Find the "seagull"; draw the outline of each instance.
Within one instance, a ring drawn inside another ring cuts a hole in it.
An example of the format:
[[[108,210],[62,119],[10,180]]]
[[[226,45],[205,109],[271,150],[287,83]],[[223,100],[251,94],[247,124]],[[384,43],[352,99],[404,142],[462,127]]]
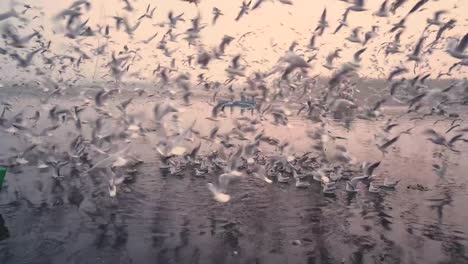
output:
[[[408,72],[408,69],[403,67],[397,67],[392,71],[391,71],[387,79],[387,81],[390,81],[395,77],[404,73]]]
[[[440,145],[450,148],[448,149],[452,149],[455,142],[462,140],[463,134],[458,134],[454,136],[449,139],[446,138],[432,129],[428,128],[422,133],[431,137],[427,139],[436,145]]]
[[[353,61],[354,59],[353,63],[358,66],[360,65],[361,59],[361,55],[365,52],[367,48],[365,48],[358,50],[353,56]]]
[[[124,10],[128,11],[129,12],[135,11],[134,10],[134,9],[132,5],[130,4],[129,0],[121,0],[125,3],[126,7],[125,5]]]
[[[136,30],[137,30],[141,23],[141,20],[139,20],[134,24],[136,25],[130,26],[130,25],[127,19],[125,19],[124,18],[123,23],[125,27],[125,32],[130,36],[132,36]]]
[[[51,176],[55,178],[59,178],[63,177],[60,173],[61,168],[70,163],[68,162],[70,161],[64,161],[60,162],[56,161],[51,161],[47,162],[54,168],[54,174]],[[43,166],[42,166],[40,167],[45,167]]]
[[[317,50],[316,43],[315,45],[316,40],[316,36],[317,35],[313,34],[309,41],[309,43],[307,47],[310,50]]]
[[[5,25],[3,33],[4,33],[6,37],[10,38],[12,42],[7,44],[17,48],[24,48],[27,43],[33,38],[41,35],[37,31],[29,35],[22,37],[19,36],[13,32],[12,27],[11,25]]]
[[[231,196],[222,192],[220,189],[213,184],[211,183],[207,183],[207,186],[209,190],[213,195],[213,197],[217,202],[224,203],[228,202],[231,198]]]
[[[395,136],[395,137],[380,145],[377,145],[378,149],[385,155],[385,153],[387,153],[386,149],[392,145],[396,142],[397,142],[400,136],[401,135],[399,135]]]
[[[357,192],[357,184],[363,180],[365,180],[369,179],[373,177],[373,172],[380,164],[380,162],[376,162],[371,164],[364,163],[362,164],[362,168],[364,172],[364,175],[355,177],[351,179],[352,180],[346,182],[346,191],[349,192]]]
[[[192,3],[196,5],[197,7],[198,5],[199,4],[201,0],[183,0],[181,1],[188,2],[190,5]]]
[[[378,26],[372,26],[372,30],[365,33],[364,40],[362,44],[363,44],[364,47],[368,42],[371,39],[376,37],[377,36],[378,36],[377,32]]]
[[[426,39],[424,38],[426,37],[422,36],[417,43],[412,53],[408,55],[408,61],[413,61],[418,62],[421,60],[420,55],[424,40]]]
[[[293,2],[290,0],[278,0],[279,2],[285,5],[293,5]]]
[[[372,15],[374,15],[380,17],[388,17],[389,15],[388,9],[387,8],[388,0],[385,0],[380,6],[379,10]]]
[[[327,9],[325,8],[322,13],[321,17],[318,23],[318,25],[315,30],[317,32],[318,30],[318,35],[321,36],[324,32],[325,28],[328,27],[328,22],[326,21]]]
[[[392,28],[390,30],[391,34],[392,33],[398,30],[399,29],[404,29],[406,28],[405,24],[406,20],[406,17],[405,17],[401,19],[398,23],[394,24]]]
[[[235,78],[235,76],[240,76],[244,77],[245,75],[244,71],[244,67],[241,67],[239,63],[239,61],[241,57],[241,55],[237,55],[232,59],[232,63],[226,70],[231,78]]]
[[[430,1],[428,0],[419,0],[408,13],[406,16],[410,15],[410,14],[415,12],[419,9],[425,4]]]
[[[85,6],[86,10],[90,10],[91,8],[91,2],[90,2],[87,0],[77,0],[68,8],[70,9],[74,9],[79,7],[83,5]]]
[[[408,1],[406,0],[395,0],[392,4],[390,10],[394,15],[398,9],[406,2]]]
[[[149,38],[145,40],[141,41],[141,43],[145,44],[149,44],[153,39],[157,37],[158,33],[157,31],[154,35]]]
[[[351,179],[352,180],[346,182],[346,185],[345,190],[348,192],[358,192],[357,185],[361,180],[366,178],[365,176],[361,176],[359,177],[355,177]]]
[[[293,71],[298,68],[305,69],[305,68],[309,68],[310,66],[303,58],[291,52],[288,52],[285,56],[281,58],[281,61],[285,62],[289,64],[282,76],[283,79]]]
[[[168,14],[169,24],[171,28],[175,28],[178,21],[186,21],[181,17],[185,14],[183,13],[182,13],[176,16],[174,16],[173,11],[170,11]]]
[[[330,53],[326,58],[326,64],[322,65],[326,68],[330,70],[334,69],[333,62],[335,58],[340,58],[339,53],[340,51],[341,53],[341,49],[338,49],[333,52]]]
[[[19,68],[20,67],[25,68],[30,66],[33,58],[36,54],[42,50],[42,48],[39,48],[27,54],[25,58],[20,57],[17,53],[14,53],[10,55],[13,59],[17,60]]]
[[[381,162],[382,161],[377,161],[379,162],[370,163],[364,162],[361,167],[364,173],[364,177],[365,176],[368,178],[373,178],[374,176],[373,171],[380,166]]]
[[[19,14],[12,8],[11,10],[3,13],[0,13],[0,21],[2,21],[12,17],[19,18]]]
[[[248,12],[248,11],[250,7],[251,2],[250,0],[247,4],[244,0],[242,3],[242,6],[239,8],[241,8],[236,18],[235,17],[235,21],[239,21],[242,16],[249,13]]]
[[[218,187],[211,183],[208,183],[208,188],[212,193],[214,197],[215,200],[219,202],[224,203],[228,202],[230,199],[230,195],[226,194],[227,188],[230,183],[238,180],[244,176],[243,173],[235,170],[234,170],[227,172],[220,175],[218,179]]]
[[[391,180],[387,177],[384,178],[383,187],[390,189],[394,189],[396,186],[400,181],[401,180],[393,181]]]
[[[386,55],[391,54],[399,53],[400,51],[400,41],[401,35],[403,32],[403,30],[400,30],[395,36],[395,40],[394,38],[393,42],[388,43],[388,44],[385,50]]]
[[[462,60],[464,60],[468,59],[468,54],[465,54],[465,50],[468,44],[468,33],[458,42],[458,44],[456,40],[452,40],[448,43],[447,52],[453,57]]]
[[[334,34],[338,33],[343,26],[348,26],[347,21],[347,17],[349,13],[349,9],[346,9],[342,16],[343,17],[339,20],[339,24],[338,26],[333,33]]]
[[[212,11],[213,17],[212,24],[214,25],[218,19],[220,17],[218,16],[224,15],[221,11],[221,10],[216,7],[215,8],[214,6]]]
[[[234,37],[232,37],[228,35],[224,35],[222,40],[219,46],[218,45],[218,49],[221,54],[221,55],[225,54],[225,50],[228,45],[234,40]]]
[[[446,30],[450,30],[450,29],[454,28],[457,21],[454,19],[452,19],[447,22],[443,24],[440,26],[435,39],[433,43],[437,42],[442,36],[442,35]]]
[[[150,10],[151,6],[152,5],[148,4],[145,14],[144,14],[139,18],[137,19],[140,20],[146,17],[146,18],[153,19],[153,16],[156,9],[156,7],[154,7],[154,8]]]
[[[254,10],[260,7],[265,1],[266,0],[257,0],[254,4],[252,8],[252,10]]]
[[[369,191],[371,193],[378,193],[380,192],[380,188],[374,186],[373,182],[371,182],[369,186],[368,192]]]
[[[347,8],[352,11],[359,12],[365,11],[367,10],[364,6],[364,0],[354,0],[354,4],[351,6]]]
[[[361,27],[357,27],[353,29],[351,35],[346,38],[349,41],[355,43],[362,43],[362,40],[361,40],[359,35]]]
[[[326,194],[334,194],[337,188],[336,187],[336,183],[334,182],[328,182],[330,183],[323,184],[323,193]]]
[[[434,13],[434,17],[432,18],[428,18],[427,20],[428,26],[433,25],[440,26],[444,23],[441,21],[440,22],[440,17],[443,13],[444,14],[448,12],[445,10],[441,10]]]

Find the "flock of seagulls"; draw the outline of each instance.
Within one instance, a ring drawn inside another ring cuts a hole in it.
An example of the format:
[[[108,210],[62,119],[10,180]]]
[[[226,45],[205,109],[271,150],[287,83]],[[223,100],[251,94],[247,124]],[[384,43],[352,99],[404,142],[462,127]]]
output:
[[[53,49],[54,44],[40,25],[27,34],[28,22],[45,13],[40,7],[13,2],[10,10],[1,14],[3,45],[0,50],[0,57],[17,62],[17,71],[28,75],[42,92],[39,105],[25,106],[16,111],[11,98],[1,98],[0,125],[4,132],[18,137],[26,145],[10,152],[3,162],[13,168],[33,165],[42,171],[52,169],[52,177],[61,181],[71,177],[63,170],[72,171],[81,176],[105,177],[110,196],[116,196],[121,185],[131,173],[137,173],[139,164],[146,162],[136,155],[133,142],[153,136],[158,139],[154,149],[161,172],[173,175],[189,174],[195,177],[217,178],[206,186],[217,202],[226,203],[232,198],[228,186],[247,177],[253,177],[268,184],[294,182],[297,188],[307,188],[312,184],[322,184],[324,194],[332,194],[340,190],[352,193],[360,191],[379,192],[384,188],[396,188],[398,181],[380,177],[375,172],[391,148],[397,146],[401,137],[411,135],[413,127],[400,130],[398,119],[408,115],[422,119],[430,116],[454,121],[446,132],[428,128],[420,136],[426,136],[428,142],[457,153],[457,145],[468,140],[463,137],[468,128],[459,127],[463,117],[451,111],[454,105],[466,105],[468,101],[468,80],[456,80],[448,87],[432,87],[426,80],[463,73],[468,63],[468,33],[461,36],[448,36],[448,32],[462,22],[450,17],[449,9],[439,10],[427,19],[427,25],[416,42],[403,48],[402,40],[407,37],[407,19],[427,5],[437,6],[437,1],[383,0],[378,10],[370,10],[364,0],[342,0],[344,11],[334,32],[328,30],[334,23],[326,16],[331,10],[324,9],[315,26],[311,25],[312,35],[306,43],[294,40],[289,48],[279,55],[277,63],[271,68],[252,71],[247,56],[229,53],[231,45],[242,45],[241,40],[255,33],[248,32],[238,37],[225,35],[219,45],[210,49],[204,44],[200,33],[229,19],[240,21],[272,1],[286,6],[295,4],[290,0],[243,2],[236,17],[230,18],[219,7],[213,7],[208,24],[199,13],[190,20],[185,13],[170,11],[167,16],[158,12],[158,7],[150,3],[140,12],[133,0],[122,0],[122,11],[137,17],[116,15],[111,17],[113,23],[92,26],[87,15],[94,7],[92,1],[77,0],[51,19],[59,29],[54,33],[73,42],[65,54]],[[407,111],[399,117],[391,117],[375,138],[375,146],[382,154],[381,160],[359,163],[340,142],[348,140],[329,131],[330,122],[336,119],[347,128],[355,118],[371,122],[386,119],[381,107],[393,100],[407,107]],[[375,92],[382,98],[363,106],[355,100],[356,77],[363,66],[363,55],[380,72],[376,56],[400,56],[405,53],[406,59],[385,74],[388,87]],[[296,115],[317,124],[317,128],[307,132],[312,147],[310,152],[299,154],[292,148],[290,142],[271,137],[264,124],[271,124],[279,129],[291,127],[289,118]],[[60,101],[69,91],[78,89],[78,82],[86,79],[81,70],[82,64],[93,63],[95,57],[107,60],[102,65],[111,81],[80,91],[77,98]],[[213,110],[205,122],[212,127],[207,135],[196,129],[197,120],[188,127],[183,127],[180,114],[190,108],[195,96],[204,94],[212,98],[205,104]],[[122,102],[116,102],[124,89],[127,78],[145,79],[140,73],[145,70],[152,72],[157,90],[134,88]],[[363,25],[350,25],[348,17],[361,12],[367,12],[389,23],[388,33],[383,34],[383,26],[372,25],[366,32]],[[436,50],[442,50],[456,62],[437,75],[427,62],[427,57]],[[137,62],[149,57],[140,47],[152,45],[158,56],[169,58],[171,64],[137,69]],[[162,98],[154,106],[151,120],[131,112],[128,107],[152,96]],[[348,31],[344,46],[340,44],[330,54],[323,54],[319,42],[328,35]],[[210,80],[210,68],[213,63],[225,63],[226,82]],[[155,30],[141,41],[134,38],[142,24],[152,24]],[[318,76],[311,76],[314,67],[324,67],[332,76],[324,84]],[[116,30],[128,35],[129,42],[122,46],[112,39]],[[176,50],[169,47],[177,41],[189,44],[183,60],[174,55],[183,52],[181,44]],[[344,48],[354,50],[354,56],[347,62],[338,61]],[[446,162],[433,165],[437,175],[444,178]],[[232,120],[234,126],[229,132],[221,132],[221,123]],[[60,129],[67,129],[67,135],[59,138],[67,144],[53,140]],[[197,10],[201,0],[181,0]],[[240,116],[227,114],[234,111],[249,112]],[[99,45],[90,44],[89,40],[98,40]],[[323,58],[324,63],[310,64]],[[196,81],[191,76],[199,71]],[[410,8],[406,14],[401,14],[406,7]],[[399,22],[390,24],[396,16]],[[120,48],[112,50],[111,44]],[[198,51],[192,55],[190,48]]]

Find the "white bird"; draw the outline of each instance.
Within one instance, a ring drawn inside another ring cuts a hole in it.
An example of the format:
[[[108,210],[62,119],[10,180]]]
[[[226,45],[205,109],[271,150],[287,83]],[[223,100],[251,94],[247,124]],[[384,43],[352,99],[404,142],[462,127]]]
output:
[[[387,8],[388,0],[385,0],[381,5],[378,11],[375,12],[374,15],[380,17],[388,17],[389,15],[389,10]]]
[[[364,173],[364,176],[370,179],[374,177],[373,172],[380,164],[382,162],[378,161],[380,162],[370,163],[363,163],[362,166],[361,166]]]
[[[440,26],[444,23],[440,20],[440,16],[443,14],[447,13],[447,11],[445,10],[441,10],[434,13],[434,17],[432,18],[428,18],[427,20],[428,26],[433,25]]]
[[[364,37],[363,46],[365,46],[368,42],[371,39],[376,37],[377,36],[378,36],[377,32],[378,26],[372,26],[372,30],[367,32],[366,33]]]
[[[372,174],[375,169],[380,165],[380,162],[376,162],[371,164],[363,163],[362,166],[362,170],[364,171],[364,175],[355,177],[350,180],[346,182],[346,191],[351,192],[357,192],[358,190],[356,189],[357,185],[360,181],[365,180],[372,178]]]
[[[127,12],[131,12],[134,11],[134,7],[130,4],[129,0],[122,0],[125,4],[124,10],[129,11]]]
[[[284,79],[292,72],[296,69],[298,68],[303,69],[309,68],[310,66],[303,58],[297,55],[290,51],[284,56],[279,60],[289,64],[286,68],[282,76],[283,80]]]
[[[421,51],[425,38],[423,35],[418,41],[412,53],[408,55],[408,60],[411,61],[419,62],[421,60],[420,53],[421,55]]]
[[[458,45],[456,40],[451,40],[448,44],[447,52],[453,57],[459,59],[464,60],[468,59],[468,55],[467,55],[464,53],[466,48],[468,44],[468,32],[458,43]]]
[[[14,17],[19,18],[19,15],[12,7],[11,10],[0,14],[0,21],[2,21],[11,17]]]
[[[369,186],[368,192],[369,191],[371,193],[378,193],[380,192],[380,188],[373,186],[375,185],[371,182]]]
[[[326,58],[326,64],[322,65],[326,68],[330,70],[334,69],[333,62],[335,58],[340,58],[339,51],[340,53],[341,49],[334,50],[336,51],[330,53]]]
[[[351,192],[357,192],[357,184],[361,181],[369,178],[369,175],[365,175],[361,176],[355,177],[350,180],[346,182],[346,191]]]
[[[360,35],[360,31],[361,27],[357,27],[353,29],[351,35],[346,38],[349,41],[355,43],[362,43],[362,41],[359,35]]]
[[[209,190],[210,190],[213,195],[214,198],[217,202],[224,203],[228,202],[231,198],[230,195],[224,193],[219,190],[216,186],[211,183],[207,183],[207,186]]]
[[[81,6],[84,5],[87,10],[90,10],[91,6],[91,3],[87,0],[77,0],[67,9],[73,9]]]
[[[354,0],[354,4],[352,6],[348,7],[348,9],[356,12],[360,12],[368,10],[364,7],[364,0]]]
[[[298,68],[307,68],[311,66],[302,58],[303,57],[297,55],[292,52],[288,52],[285,56],[282,57],[281,61],[289,63],[291,67]]]
[[[219,17],[220,16],[224,15],[221,11],[221,10],[216,7],[213,7],[212,13],[213,15],[212,24],[214,25],[218,19]]]
[[[101,150],[96,147],[93,147],[95,145],[91,145],[93,148],[95,150],[99,153],[107,155],[107,157],[99,161],[92,167],[87,171],[92,171],[97,168],[121,167],[127,164],[127,159],[123,158],[128,152],[131,146],[127,146],[120,150],[114,153],[110,154],[107,153]]]
[[[277,175],[277,181],[280,183],[288,183],[290,179],[289,177],[283,176],[283,173],[279,172]]]
[[[392,189],[396,187],[396,186],[399,182],[399,180],[395,181],[390,180],[388,177],[385,177],[384,179],[383,186],[387,188],[391,188]]]
[[[243,1],[242,4],[243,5],[239,8],[241,8],[236,18],[235,17],[235,21],[239,21],[242,16],[248,14],[248,12],[250,8],[251,1],[250,0],[247,4],[247,2]]]
[[[238,180],[244,175],[240,172],[235,170],[232,170],[232,171],[221,174],[218,179],[218,186],[213,185],[215,184],[209,183],[207,185],[208,189],[212,192],[213,195],[215,200],[219,202],[224,203],[228,202],[231,198],[230,195],[226,194],[227,189],[228,185],[233,181]]]
[[[342,16],[343,17],[339,20],[339,24],[333,33],[334,34],[335,34],[339,31],[340,31],[341,28],[345,26],[348,26],[347,20],[347,16],[348,16],[350,10],[348,9],[346,9]]]
[[[4,28],[3,32],[7,38],[11,39],[11,42],[7,44],[17,48],[24,48],[27,43],[33,38],[36,36],[40,36],[39,32],[36,31],[33,33],[22,37],[16,34],[13,30],[12,26],[7,24]]]
[[[18,62],[18,66],[24,68],[29,67],[31,64],[33,58],[38,52],[42,50],[42,48],[40,48],[38,49],[33,51],[27,54],[25,58],[20,57],[17,53],[11,54],[10,56]]]
[[[313,179],[319,182],[321,182],[323,177],[326,177],[324,172],[325,168],[321,167],[318,169],[313,171],[312,174]]]
[[[313,34],[309,41],[309,43],[307,47],[309,48],[307,49],[313,50],[317,50],[316,43],[315,45],[316,39],[316,38],[315,34]]]
[[[327,9],[325,8],[322,13],[321,17],[318,23],[318,25],[315,30],[317,32],[318,30],[318,35],[321,36],[324,32],[325,28],[328,27],[328,22],[326,21]]]
[[[272,183],[272,180],[268,178],[263,174],[255,172],[251,174],[253,175],[253,176],[257,178],[270,184]]]
[[[108,188],[110,197],[115,197],[117,193],[117,186],[121,184],[125,179],[125,177],[118,177],[110,167],[107,167],[106,169],[106,173],[108,177],[108,181],[109,185]]]

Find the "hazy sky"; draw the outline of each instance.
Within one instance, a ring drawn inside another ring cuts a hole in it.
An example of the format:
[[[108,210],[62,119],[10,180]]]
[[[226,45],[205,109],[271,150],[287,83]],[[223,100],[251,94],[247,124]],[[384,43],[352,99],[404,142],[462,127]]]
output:
[[[179,23],[174,32],[182,33],[190,27],[190,19],[200,13],[202,24],[206,25],[201,34],[204,47],[208,50],[219,44],[225,33],[236,38],[227,50],[226,62],[215,62],[211,64],[209,74],[224,78],[224,69],[232,56],[240,53],[250,66],[249,71],[272,67],[293,41],[299,42],[297,53],[302,55],[323,10],[327,8],[327,19],[330,26],[322,37],[317,38],[317,43],[320,48],[317,61],[312,62],[313,68],[310,73],[328,75],[332,72],[322,66],[328,53],[339,47],[343,49],[342,58],[336,61],[337,65],[352,60],[352,54],[361,48],[360,44],[352,43],[345,40],[353,27],[362,26],[362,36],[374,25],[379,26],[379,36],[368,44],[368,49],[363,56],[363,67],[360,71],[360,75],[378,77],[377,72],[369,61],[374,56],[386,73],[395,66],[406,60],[406,55],[395,55],[385,58],[380,50],[382,43],[393,40],[393,34],[387,33],[391,25],[399,21],[417,1],[409,0],[396,14],[386,18],[380,18],[372,15],[383,1],[379,0],[367,0],[366,7],[370,10],[363,12],[351,12],[348,17],[349,27],[345,27],[336,35],[332,34],[341,16],[349,4],[338,0],[293,0],[293,6],[285,5],[277,1],[266,1],[259,9],[251,11],[237,22],[233,20],[239,11],[242,0],[202,0],[198,6],[177,0],[129,0],[136,10],[131,13],[123,9],[125,5],[122,0],[90,0],[93,9],[83,13],[82,20],[90,19],[89,24],[94,30],[97,24],[114,26],[114,20],[110,17],[116,15],[128,18],[132,26],[149,4],[157,8],[153,20],[145,19],[131,40],[124,32],[118,32],[112,27],[111,32],[113,43],[110,41],[107,54],[100,56],[98,66],[109,61],[111,50],[120,51],[125,44],[131,49],[140,48],[141,61],[134,63],[133,70],[146,69],[142,75],[150,76],[152,71],[159,64],[166,65],[171,61],[155,48],[168,28],[155,25],[161,22],[167,22],[167,14],[171,9],[175,14],[184,13],[185,23]],[[432,17],[434,12],[440,10],[448,10],[447,14],[442,15],[442,21],[448,21],[451,17],[458,21],[455,28],[445,33],[445,37],[461,38],[468,30],[468,0],[432,0],[419,11],[409,17],[406,22],[407,28],[402,38],[402,50],[408,53],[414,46],[426,25],[426,19]],[[31,33],[34,28],[44,33],[45,38],[53,40],[52,49],[54,53],[60,54],[69,53],[70,45],[76,45],[74,40],[66,39],[60,30],[66,21],[57,22],[52,20],[53,16],[70,6],[74,1],[54,0],[32,0],[23,2],[39,8],[43,13],[38,10],[28,10],[25,15],[30,18],[40,16],[18,30],[22,36]],[[446,39],[436,46],[442,49],[424,57],[431,66],[436,75],[439,71],[444,70],[457,61],[445,53]],[[183,68],[180,60],[189,55],[197,53],[198,49],[194,47],[189,48],[182,34],[176,43],[168,43],[169,50],[176,50],[177,66]],[[79,45],[82,49],[92,54],[97,45],[105,42],[104,38],[92,37],[84,39]],[[95,62],[94,58],[82,65],[82,73],[88,77],[93,75]],[[217,25],[211,24],[213,6],[218,7],[225,14],[219,18]],[[8,60],[3,64],[2,77],[13,74],[10,70],[15,63]],[[160,34],[148,45],[139,43],[142,39],[147,39],[156,32]],[[0,12],[9,10],[9,1],[3,0],[0,4]],[[466,68],[454,73],[454,77],[468,77]],[[426,45],[434,39],[436,33],[427,33]],[[12,18],[0,23],[18,24],[16,19]],[[98,75],[103,76],[109,70],[99,67]],[[239,37],[248,32],[253,32],[239,41]],[[21,12],[23,7],[19,5],[14,8]],[[437,27],[433,26],[429,30],[434,31]],[[420,71],[428,72],[428,68]],[[45,31],[39,28],[40,24]],[[306,53],[310,56],[315,53]]]

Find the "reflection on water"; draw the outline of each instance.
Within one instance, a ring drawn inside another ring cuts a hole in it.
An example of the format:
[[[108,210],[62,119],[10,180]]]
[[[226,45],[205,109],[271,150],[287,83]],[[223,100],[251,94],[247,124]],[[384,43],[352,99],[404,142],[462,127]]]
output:
[[[347,138],[341,142],[357,160],[370,162],[383,160],[376,172],[380,178],[390,177],[401,181],[395,190],[383,190],[379,193],[370,193],[365,189],[357,193],[346,193],[341,182],[335,196],[323,196],[320,184],[315,182],[307,189],[296,189],[293,183],[270,185],[255,178],[246,178],[230,189],[232,200],[226,204],[215,203],[205,184],[215,178],[215,174],[204,178],[191,175],[160,175],[153,147],[155,140],[151,135],[136,140],[134,148],[145,162],[125,185],[115,198],[108,197],[107,190],[93,190],[91,182],[101,180],[65,170],[66,180],[57,180],[51,177],[51,171],[40,172],[33,166],[22,166],[17,173],[10,172],[0,197],[0,263],[342,263],[468,263],[466,233],[468,229],[466,204],[467,182],[466,146],[461,144],[457,146],[461,154],[430,144],[420,132],[428,127],[445,131],[451,120],[433,124],[435,120],[402,120],[392,133],[396,134],[418,124],[411,135],[404,134],[385,156],[376,148],[374,138],[386,120],[375,122],[356,120],[348,130],[339,124],[330,123],[328,128],[332,133]],[[290,117],[289,127],[272,125],[265,119],[264,125],[267,135],[289,141],[294,151],[300,153],[312,150],[313,144],[306,135],[308,131],[318,125],[306,120]],[[206,136],[214,126],[213,121],[206,120],[212,107],[200,100],[178,116],[186,126],[197,120],[195,128]],[[436,176],[432,168],[438,154],[442,152],[448,163],[448,170],[443,178]],[[1,155],[8,153],[10,147],[23,144],[16,137],[3,133],[0,142]],[[153,105],[148,101],[129,105],[129,112],[141,112],[150,117]],[[219,122],[221,132],[231,130],[230,112],[226,110],[227,120]],[[426,192],[407,187],[415,183],[428,188]],[[66,135],[66,131],[59,129],[53,133],[58,139]],[[204,153],[216,145],[204,141]],[[86,110],[83,118],[92,119],[92,112]],[[240,117],[239,111],[235,110],[232,117]]]
[[[9,233],[8,229],[5,224],[5,220],[3,218],[1,214],[0,215],[0,241],[8,238],[9,237]]]

